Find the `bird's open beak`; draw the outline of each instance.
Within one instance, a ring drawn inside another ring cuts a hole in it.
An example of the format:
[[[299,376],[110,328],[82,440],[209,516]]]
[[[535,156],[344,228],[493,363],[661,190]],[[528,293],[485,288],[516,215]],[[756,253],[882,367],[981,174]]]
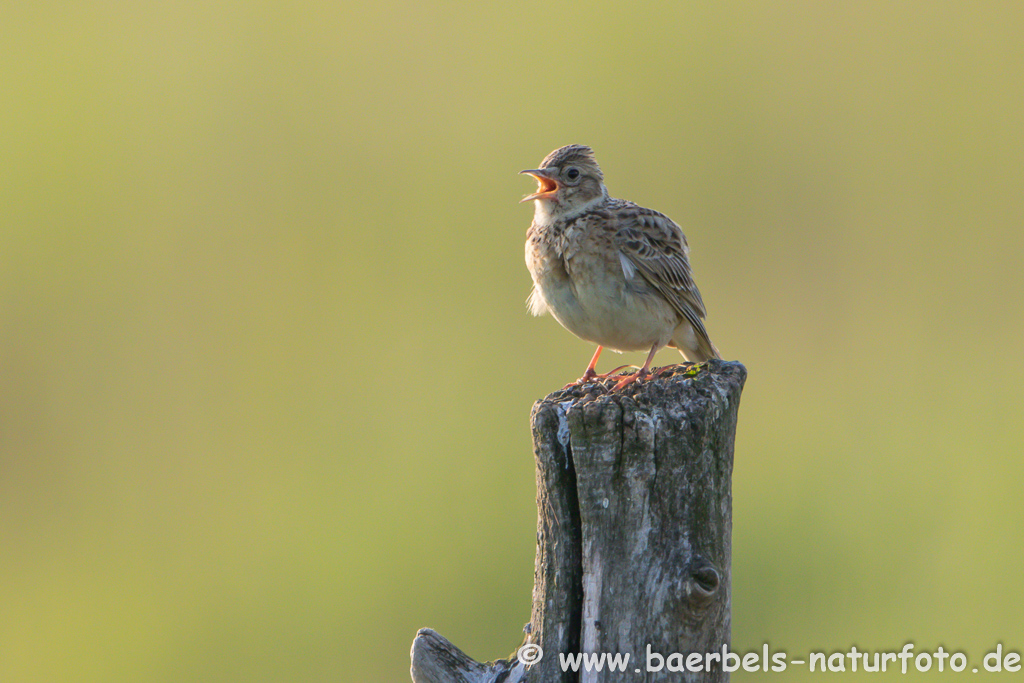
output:
[[[559,187],[557,182],[552,176],[552,172],[548,169],[536,169],[532,170],[524,170],[519,173],[530,175],[537,179],[538,183],[538,191],[527,196],[522,199],[520,203],[537,199],[554,199]]]

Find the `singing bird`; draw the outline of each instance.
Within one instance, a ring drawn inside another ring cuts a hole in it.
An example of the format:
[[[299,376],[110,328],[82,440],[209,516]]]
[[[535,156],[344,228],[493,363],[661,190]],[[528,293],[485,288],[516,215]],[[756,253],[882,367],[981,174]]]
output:
[[[680,227],[663,214],[628,201],[610,197],[601,170],[590,147],[571,144],[551,152],[537,169],[521,171],[537,179],[538,189],[521,201],[534,201],[535,215],[527,234],[525,257],[534,285],[527,304],[534,316],[550,312],[561,325],[577,336],[599,345],[579,383],[606,378],[622,368],[600,375],[594,369],[604,346],[616,351],[649,351],[640,371],[622,378],[613,388],[614,392],[647,375],[656,351],[667,346],[676,347],[687,361],[699,362],[722,357],[709,338],[703,321],[707,312],[691,272],[686,239]]]

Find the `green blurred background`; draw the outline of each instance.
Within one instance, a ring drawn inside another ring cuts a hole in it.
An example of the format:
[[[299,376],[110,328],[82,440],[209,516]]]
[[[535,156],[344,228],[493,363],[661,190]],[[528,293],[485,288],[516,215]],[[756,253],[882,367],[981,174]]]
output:
[[[996,642],[1023,649],[1024,481],[1024,7],[1019,2],[551,3],[525,1],[491,6],[449,3],[10,3],[0,10],[0,631],[0,681],[408,681],[408,649],[418,627],[433,626],[478,659],[502,658],[518,646],[530,608],[536,516],[528,418],[531,402],[581,374],[593,350],[548,319],[529,318],[522,244],[533,209],[516,203],[533,185],[518,174],[561,144],[593,145],[614,194],[662,210],[685,227],[716,345],[749,368],[735,450],[734,649],[819,650],[933,648],[964,649],[975,665]]]

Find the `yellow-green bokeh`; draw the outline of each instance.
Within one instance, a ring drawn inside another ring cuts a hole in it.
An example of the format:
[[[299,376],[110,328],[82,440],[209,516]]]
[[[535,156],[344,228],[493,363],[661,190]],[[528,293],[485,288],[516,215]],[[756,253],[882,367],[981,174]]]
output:
[[[516,203],[531,184],[515,174],[558,146],[579,141],[595,147],[613,194],[662,210],[685,226],[716,345],[749,368],[736,446],[733,617],[734,649],[873,649],[964,649],[975,663],[997,642],[1024,649],[1024,511],[1020,491],[1024,468],[1024,8],[1015,2],[373,4],[171,3],[23,3],[0,11],[0,609],[1,681],[408,681],[408,649],[417,628],[432,625],[480,660],[505,656],[517,646],[529,614],[536,512],[527,416],[532,401],[579,375],[593,350],[550,320],[527,317],[522,241],[532,210]]]

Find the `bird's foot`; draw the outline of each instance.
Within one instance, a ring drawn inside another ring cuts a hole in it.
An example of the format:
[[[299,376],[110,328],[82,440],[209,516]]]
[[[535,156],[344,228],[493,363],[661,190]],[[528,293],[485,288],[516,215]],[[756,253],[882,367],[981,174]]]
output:
[[[599,374],[592,369],[588,369],[583,376],[574,382],[568,384],[562,389],[568,389],[577,386],[581,386],[596,379],[597,380],[604,380],[616,374],[622,370],[629,367],[636,367],[629,365],[622,365],[606,373]]]
[[[656,379],[666,372],[674,371],[677,366],[665,366],[660,368],[656,368],[649,371],[641,368],[635,373],[623,376],[621,380],[612,387],[611,392],[615,392],[620,390],[628,385],[640,380],[645,380]]]
[[[617,392],[629,385],[635,382],[646,378],[652,374],[645,369],[641,368],[635,373],[626,375],[615,384],[611,389],[611,393]],[[657,371],[653,376],[657,376]]]

